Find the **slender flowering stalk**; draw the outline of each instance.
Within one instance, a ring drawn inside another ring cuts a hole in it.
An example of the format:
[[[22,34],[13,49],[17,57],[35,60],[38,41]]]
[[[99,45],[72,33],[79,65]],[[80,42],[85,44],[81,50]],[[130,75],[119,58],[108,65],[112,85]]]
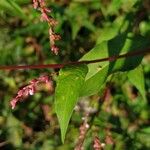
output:
[[[56,45],[55,43],[56,41],[61,39],[60,35],[59,35],[54,32],[54,28],[57,24],[58,22],[51,16],[48,14],[52,12],[52,10],[46,7],[46,5],[45,0],[33,0],[33,5],[34,9],[39,9],[41,13],[41,21],[44,21],[48,23],[49,27],[49,37],[51,49],[52,52],[57,55],[59,50],[59,49]]]
[[[31,95],[34,95],[36,93],[36,89],[39,83],[48,83],[52,84],[52,82],[49,77],[50,76],[44,75],[36,79],[31,80],[28,85],[27,85],[23,87],[18,91],[16,96],[12,99],[10,103],[13,110],[15,108],[16,104],[26,98]]]

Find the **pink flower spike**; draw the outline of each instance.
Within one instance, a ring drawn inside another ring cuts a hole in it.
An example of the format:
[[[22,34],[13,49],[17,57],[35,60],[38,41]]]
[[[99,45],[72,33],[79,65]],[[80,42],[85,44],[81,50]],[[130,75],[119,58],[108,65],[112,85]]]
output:
[[[60,35],[55,34],[54,32],[54,28],[58,23],[58,21],[53,18],[52,15],[48,14],[52,12],[52,10],[48,8],[47,8],[45,0],[32,0],[33,2],[33,6],[36,10],[38,7],[38,9],[41,13],[41,15],[40,20],[43,21],[47,22],[49,26],[49,37],[50,41],[51,49],[52,52],[57,55],[59,50],[60,49],[56,46],[55,45],[55,41],[59,40],[61,39]]]
[[[36,87],[37,87],[39,83],[45,83],[49,82],[51,84],[53,83],[48,81],[50,81],[50,80],[49,76],[45,75],[42,76],[36,79],[31,80],[28,85],[27,85],[23,87],[18,91],[16,97],[11,100],[10,104],[13,110],[15,108],[16,104],[17,103],[24,99],[25,98],[29,97],[30,95],[34,95],[36,92]]]

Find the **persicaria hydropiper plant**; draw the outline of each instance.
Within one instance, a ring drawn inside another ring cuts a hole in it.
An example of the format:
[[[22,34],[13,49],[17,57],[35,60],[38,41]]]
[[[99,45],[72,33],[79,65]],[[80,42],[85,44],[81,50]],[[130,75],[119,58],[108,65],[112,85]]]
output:
[[[57,75],[55,93],[55,102],[54,104],[60,127],[61,133],[62,142],[64,142],[65,137],[70,119],[74,109],[80,97],[87,97],[95,94],[100,92],[107,81],[109,76],[114,73],[120,71],[129,73],[129,71],[133,70],[134,75],[138,75],[135,72],[141,73],[141,67],[139,66],[145,53],[150,52],[149,42],[146,38],[142,36],[138,36],[131,31],[133,29],[134,31],[135,25],[133,20],[131,24],[123,22],[123,25],[121,24],[116,34],[110,38],[106,40],[104,36],[105,40],[96,45],[93,49],[86,53],[79,61],[62,63],[58,64],[48,64],[30,65],[8,66],[0,66],[0,70],[7,70],[30,69],[41,69],[45,68],[56,69],[60,69]],[[59,35],[54,32],[54,28],[58,23],[51,15],[52,9],[47,7],[45,0],[33,0],[33,7],[38,10],[41,14],[41,21],[47,22],[49,29],[49,37],[51,50],[56,56],[59,52],[59,49],[56,45],[56,41],[61,39],[60,35]],[[37,88],[41,83],[53,85],[52,76],[48,75],[42,75],[34,79],[29,82],[29,84],[19,89],[17,93],[11,101],[11,106],[13,110],[17,103],[22,101],[29,96],[33,95],[37,92]],[[77,141],[76,148],[78,150],[83,148],[83,144],[87,133],[90,128],[89,117],[97,114],[99,112],[96,110],[89,109],[84,111],[85,119],[83,119],[83,123],[80,128],[79,140]],[[94,144],[93,148],[98,149],[103,148],[104,144],[95,135]],[[101,97],[103,101],[110,96],[109,90],[106,90],[106,92],[104,91],[99,95],[106,95]],[[144,91],[140,91],[143,99],[146,99]],[[122,27],[126,23],[126,29]],[[98,101],[98,105],[99,103],[102,101]],[[128,16],[125,18],[129,18]]]

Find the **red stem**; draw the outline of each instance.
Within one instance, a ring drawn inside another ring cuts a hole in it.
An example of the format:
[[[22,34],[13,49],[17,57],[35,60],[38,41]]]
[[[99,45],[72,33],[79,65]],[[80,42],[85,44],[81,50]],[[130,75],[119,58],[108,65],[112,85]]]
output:
[[[148,49],[135,51],[133,52],[129,52],[121,55],[108,57],[99,59],[83,61],[70,62],[59,64],[47,64],[43,65],[45,64],[33,65],[28,65],[12,66],[0,66],[0,70],[12,70],[27,69],[41,69],[50,68],[54,69],[58,68],[58,69],[62,68],[67,65],[76,65],[85,64],[96,63],[100,62],[109,61],[111,62],[121,58],[127,57],[131,57],[144,54],[150,52],[150,48],[146,48]]]

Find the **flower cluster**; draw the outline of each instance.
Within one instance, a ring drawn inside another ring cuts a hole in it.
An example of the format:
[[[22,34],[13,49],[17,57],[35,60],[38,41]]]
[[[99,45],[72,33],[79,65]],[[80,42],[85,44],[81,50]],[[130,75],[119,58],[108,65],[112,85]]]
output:
[[[48,83],[52,84],[52,82],[49,77],[50,76],[44,75],[36,79],[31,80],[28,85],[27,85],[23,87],[18,91],[16,96],[12,99],[10,103],[13,110],[15,107],[17,102],[18,103],[20,101],[22,101],[22,99],[26,98],[31,95],[34,95],[36,91],[36,88],[39,83]]]
[[[60,38],[60,35],[56,34],[55,35],[54,28],[57,24],[58,23],[54,18],[47,14],[50,13],[51,13],[52,10],[46,7],[46,5],[45,0],[33,0],[33,6],[35,9],[39,9],[41,13],[41,21],[46,21],[48,23],[49,27],[49,36],[51,48],[51,51],[57,55],[59,50],[59,48],[55,45],[55,41],[60,40],[61,36]]]

